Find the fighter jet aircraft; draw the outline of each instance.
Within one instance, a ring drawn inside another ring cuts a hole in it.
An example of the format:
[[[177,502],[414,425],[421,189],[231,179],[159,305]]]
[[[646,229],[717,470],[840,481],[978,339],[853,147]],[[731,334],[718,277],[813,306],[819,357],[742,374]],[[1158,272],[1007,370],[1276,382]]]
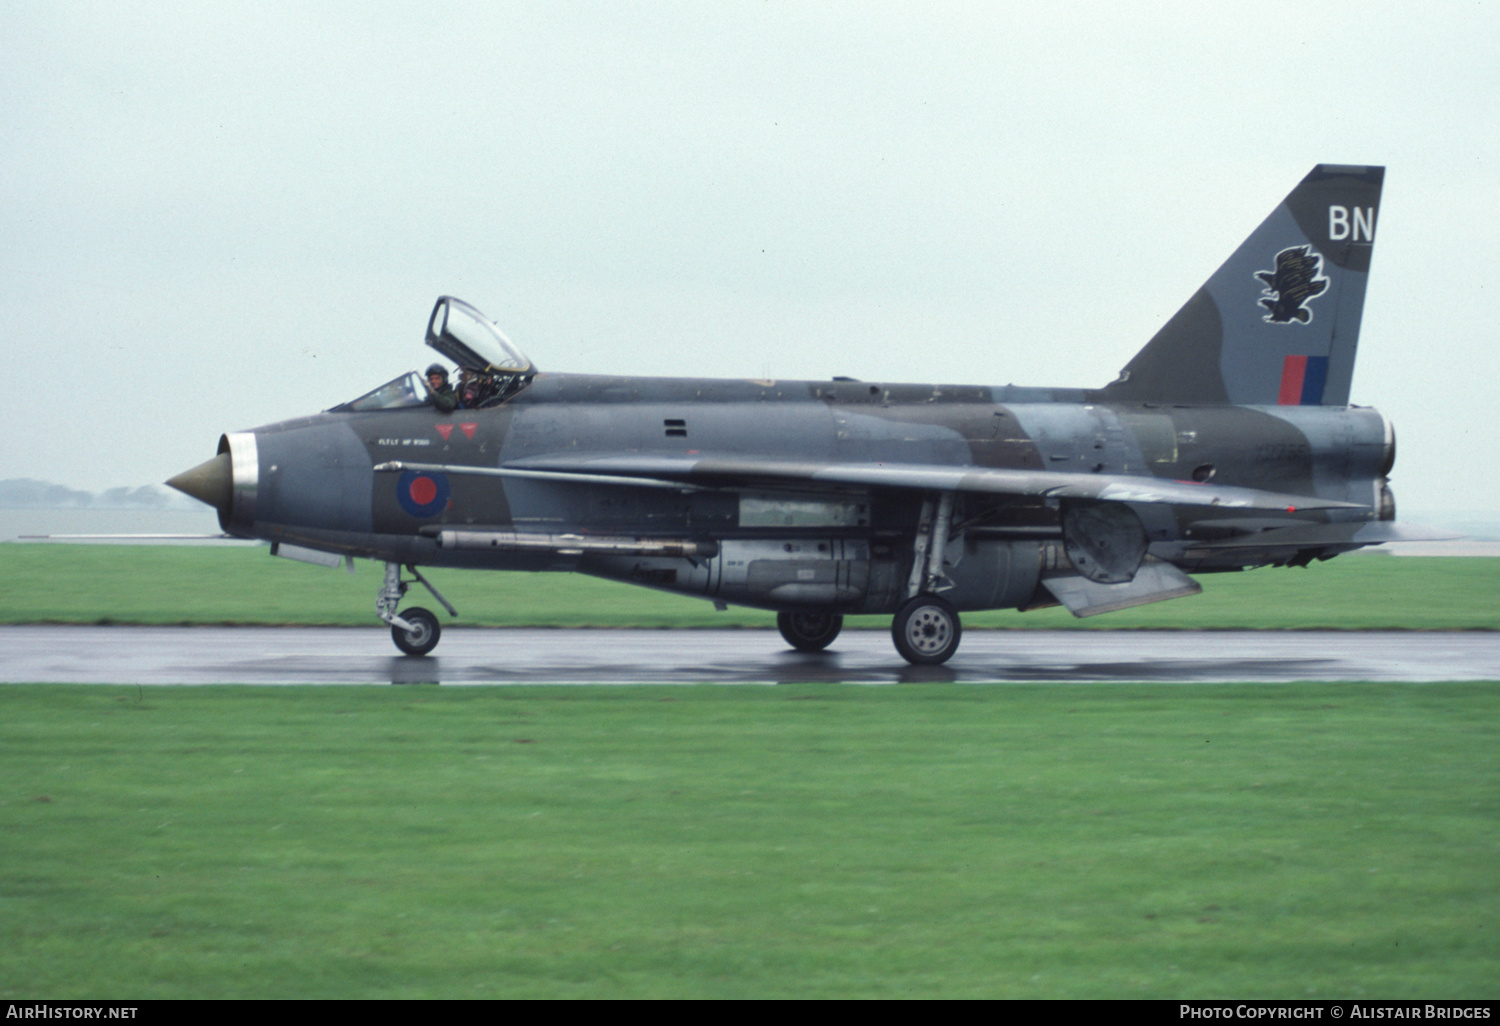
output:
[[[461,367],[456,410],[413,371],[323,413],[222,436],[216,456],[167,483],[217,508],[225,532],[269,541],[274,554],[330,564],[366,557],[386,564],[376,608],[402,652],[424,656],[439,642],[439,619],[420,606],[397,611],[410,584],[420,583],[456,616],[419,567],[573,572],[777,612],[781,635],[797,650],[820,651],[836,639],[846,614],[891,614],[894,646],[912,664],[943,664],[959,647],[963,611],[1062,605],[1081,617],[1200,592],[1191,575],[1268,565],[1298,566],[1403,536],[1387,479],[1396,457],[1393,425],[1377,410],[1348,403],[1384,168],[1318,165],[1108,385],[1086,388],[622,377],[541,372],[479,311],[452,296],[439,298],[428,321],[426,343]]]

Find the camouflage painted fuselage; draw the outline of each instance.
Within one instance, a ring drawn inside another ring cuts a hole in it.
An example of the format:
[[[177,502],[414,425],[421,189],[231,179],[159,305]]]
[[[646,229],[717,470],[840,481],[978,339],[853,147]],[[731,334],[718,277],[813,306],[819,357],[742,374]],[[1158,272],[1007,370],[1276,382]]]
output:
[[[757,460],[823,466],[876,463],[1121,475],[1237,486],[1350,503],[1350,508],[1252,512],[1152,503],[1129,504],[1146,530],[1150,556],[1194,573],[1323,558],[1357,547],[1356,532],[1393,515],[1385,480],[1394,456],[1391,428],[1381,413],[1359,407],[1180,405],[1108,402],[1087,390],[615,377],[542,373],[500,407],[446,414],[427,407],[357,413],[327,413],[258,428],[254,433],[255,471],[237,467],[235,500],[224,525],[237,534],[405,564],[524,570],[573,570],[740,604],[786,609],[808,604],[848,611],[889,612],[903,601],[922,504],[922,493],[908,489],[787,483],[774,488],[743,472]],[[1030,496],[958,494],[946,559],[951,601],[959,609],[1022,607],[1051,600],[1036,593],[1040,578],[1065,569],[1059,501]],[[655,461],[694,461],[719,486],[691,490],[443,473],[377,473],[372,468],[395,461],[486,469],[599,455]],[[679,539],[702,543],[707,556],[610,555],[462,548],[442,545],[444,531]],[[714,461],[732,463],[735,470],[713,478]]]

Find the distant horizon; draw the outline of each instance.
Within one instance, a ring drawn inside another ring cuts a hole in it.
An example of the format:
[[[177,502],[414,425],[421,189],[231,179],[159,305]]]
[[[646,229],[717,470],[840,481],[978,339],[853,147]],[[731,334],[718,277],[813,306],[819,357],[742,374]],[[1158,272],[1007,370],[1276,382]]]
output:
[[[209,508],[197,500],[178,492],[162,483],[152,483],[111,487],[97,492],[34,478],[0,478],[0,509],[77,509],[186,511]]]

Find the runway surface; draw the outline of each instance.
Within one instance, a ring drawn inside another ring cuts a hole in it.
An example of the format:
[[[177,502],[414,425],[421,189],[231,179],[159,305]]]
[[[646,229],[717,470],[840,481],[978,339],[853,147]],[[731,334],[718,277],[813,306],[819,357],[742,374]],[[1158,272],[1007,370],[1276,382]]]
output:
[[[711,683],[896,682],[1126,682],[1451,681],[1500,680],[1500,633],[971,631],[956,656],[944,667],[910,667],[898,657],[885,631],[845,631],[828,652],[812,655],[793,652],[774,631],[740,630],[449,629],[432,657],[401,657],[382,628],[251,628],[0,626],[0,683],[261,684]]]

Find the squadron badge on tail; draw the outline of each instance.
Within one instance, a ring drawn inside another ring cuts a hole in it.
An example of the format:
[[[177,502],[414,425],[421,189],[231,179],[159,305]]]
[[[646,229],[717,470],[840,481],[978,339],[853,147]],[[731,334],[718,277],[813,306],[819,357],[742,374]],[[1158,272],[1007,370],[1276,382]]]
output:
[[[1304,305],[1322,293],[1328,288],[1328,280],[1322,276],[1322,256],[1307,245],[1286,248],[1277,254],[1275,271],[1258,271],[1255,276],[1267,286],[1263,291],[1264,298],[1259,301],[1269,312],[1263,319],[1269,323],[1311,322],[1313,312]]]

